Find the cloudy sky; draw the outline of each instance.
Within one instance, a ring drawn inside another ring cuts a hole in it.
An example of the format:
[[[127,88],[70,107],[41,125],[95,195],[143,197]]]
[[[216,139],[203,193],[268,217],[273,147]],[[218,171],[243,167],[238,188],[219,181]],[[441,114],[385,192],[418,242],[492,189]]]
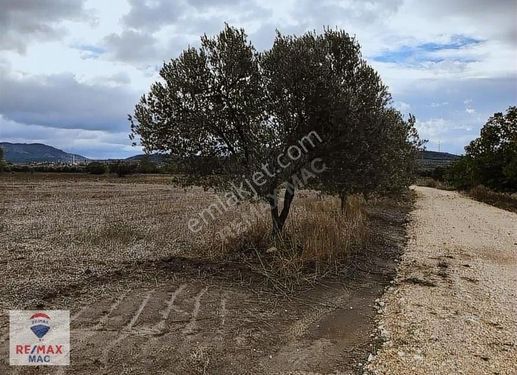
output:
[[[438,0],[432,1],[410,0],[255,0],[0,0],[0,141],[44,143],[92,158],[113,158],[130,156],[140,152],[129,144],[127,115],[139,98],[157,78],[157,71],[164,61],[177,56],[186,46],[198,44],[199,36],[205,33],[213,35],[223,27],[224,21],[245,29],[258,50],[271,47],[275,28],[284,33],[299,34],[307,30],[322,30],[322,26],[339,27],[358,37],[365,57],[379,72],[390,88],[395,106],[405,113],[416,114],[420,136],[430,140],[428,148],[462,154],[464,145],[477,136],[482,125],[491,114],[517,104],[517,30],[516,26],[517,0]]]

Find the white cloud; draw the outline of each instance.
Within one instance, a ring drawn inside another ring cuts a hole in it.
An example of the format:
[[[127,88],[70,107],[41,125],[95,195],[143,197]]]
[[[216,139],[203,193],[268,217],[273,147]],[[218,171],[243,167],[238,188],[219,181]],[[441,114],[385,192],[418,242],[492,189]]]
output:
[[[429,105],[433,108],[436,108],[448,105],[450,103],[446,102],[437,103],[434,102]]]
[[[2,142],[21,143],[42,143],[54,146],[67,152],[74,153],[84,156],[91,159],[100,159],[128,157],[142,152],[142,147],[132,147],[127,132],[114,132],[98,130],[70,129],[57,128],[19,123],[3,118],[0,114],[0,138]],[[25,136],[30,133],[30,140]]]
[[[0,113],[3,117],[20,123],[47,126],[56,128],[95,129],[102,129],[108,131],[119,131],[128,128],[127,115],[139,95],[118,86],[102,84],[92,85],[80,82],[70,73],[45,76],[38,76],[7,74],[0,74],[0,85],[3,89],[0,93]]]
[[[517,5],[513,0],[490,1],[486,0],[439,0],[428,2],[417,0],[330,0],[314,1],[240,0],[155,0],[151,1],[123,0],[45,0],[28,2],[0,0],[0,86],[0,113],[4,118],[0,125],[0,141],[4,138],[7,118],[16,121],[9,124],[10,139],[28,140],[39,139],[32,126],[48,127],[50,134],[61,127],[59,142],[67,137],[93,150],[96,144],[108,145],[122,154],[126,153],[126,114],[131,111],[139,95],[147,91],[163,61],[175,57],[189,45],[198,45],[201,33],[213,34],[222,28],[224,21],[246,29],[251,39],[260,50],[272,45],[275,27],[285,33],[302,33],[308,30],[321,30],[323,26],[342,28],[359,39],[364,54],[390,88],[397,109],[417,115],[423,138],[441,138],[442,149],[460,153],[467,141],[477,136],[480,127],[493,112],[505,110],[508,105],[517,104],[517,25],[514,21]],[[421,49],[408,61],[378,62],[378,55],[400,52],[406,48]],[[479,41],[450,48],[431,48],[449,43],[457,38]],[[115,142],[92,135],[91,131],[100,131],[121,140]],[[49,135],[46,140],[52,144],[53,138]]]
[[[401,101],[397,101],[395,102],[394,103],[394,107],[398,110],[403,113],[406,113],[410,111],[411,107],[411,105],[405,102]]]

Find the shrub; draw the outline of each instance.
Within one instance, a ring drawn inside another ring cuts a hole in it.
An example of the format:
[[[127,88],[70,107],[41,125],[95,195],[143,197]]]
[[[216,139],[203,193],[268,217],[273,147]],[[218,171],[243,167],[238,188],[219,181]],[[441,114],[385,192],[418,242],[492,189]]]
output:
[[[111,164],[109,168],[110,169],[110,173],[115,173],[119,177],[124,177],[128,175],[133,174],[135,173],[137,169],[137,165],[132,163],[124,162],[116,162],[118,163]]]
[[[108,169],[107,170],[107,166],[103,163],[97,162],[92,162],[87,165],[86,169],[88,173],[96,175],[101,175],[106,173]]]

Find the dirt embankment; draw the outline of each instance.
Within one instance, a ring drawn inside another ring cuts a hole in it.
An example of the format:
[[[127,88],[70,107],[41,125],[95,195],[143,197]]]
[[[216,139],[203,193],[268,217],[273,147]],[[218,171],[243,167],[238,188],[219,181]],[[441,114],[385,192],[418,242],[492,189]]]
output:
[[[371,372],[380,374],[517,374],[517,215],[464,197],[457,193],[421,187],[417,187],[418,200],[416,209],[412,211],[408,247],[402,259],[394,285],[380,302],[384,309],[379,328],[386,341],[379,353],[368,367]]]

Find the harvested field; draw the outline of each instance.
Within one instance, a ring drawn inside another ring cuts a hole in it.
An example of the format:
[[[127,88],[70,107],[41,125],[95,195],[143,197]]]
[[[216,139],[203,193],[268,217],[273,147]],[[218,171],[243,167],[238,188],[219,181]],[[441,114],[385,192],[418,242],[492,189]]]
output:
[[[0,373],[8,373],[7,354],[7,309],[69,309],[72,317],[71,366],[62,370],[45,369],[46,373],[90,374],[95,373],[281,373],[290,371],[357,372],[375,343],[370,336],[374,331],[375,302],[393,275],[397,259],[405,240],[404,226],[409,203],[399,204],[386,200],[374,201],[367,206],[368,222],[367,250],[353,254],[337,275],[321,277],[311,283],[294,286],[290,293],[281,293],[269,283],[266,276],[240,258],[217,251],[208,254],[206,243],[213,243],[213,227],[195,237],[187,228],[188,219],[214,201],[214,194],[199,188],[177,188],[164,176],[134,176],[123,179],[77,175],[13,175],[0,176],[1,217],[0,228],[1,335],[2,339]],[[295,202],[294,213],[322,198],[303,191]],[[16,373],[39,374],[39,368],[17,368]],[[234,212],[216,221],[214,225],[222,225],[239,213]]]

